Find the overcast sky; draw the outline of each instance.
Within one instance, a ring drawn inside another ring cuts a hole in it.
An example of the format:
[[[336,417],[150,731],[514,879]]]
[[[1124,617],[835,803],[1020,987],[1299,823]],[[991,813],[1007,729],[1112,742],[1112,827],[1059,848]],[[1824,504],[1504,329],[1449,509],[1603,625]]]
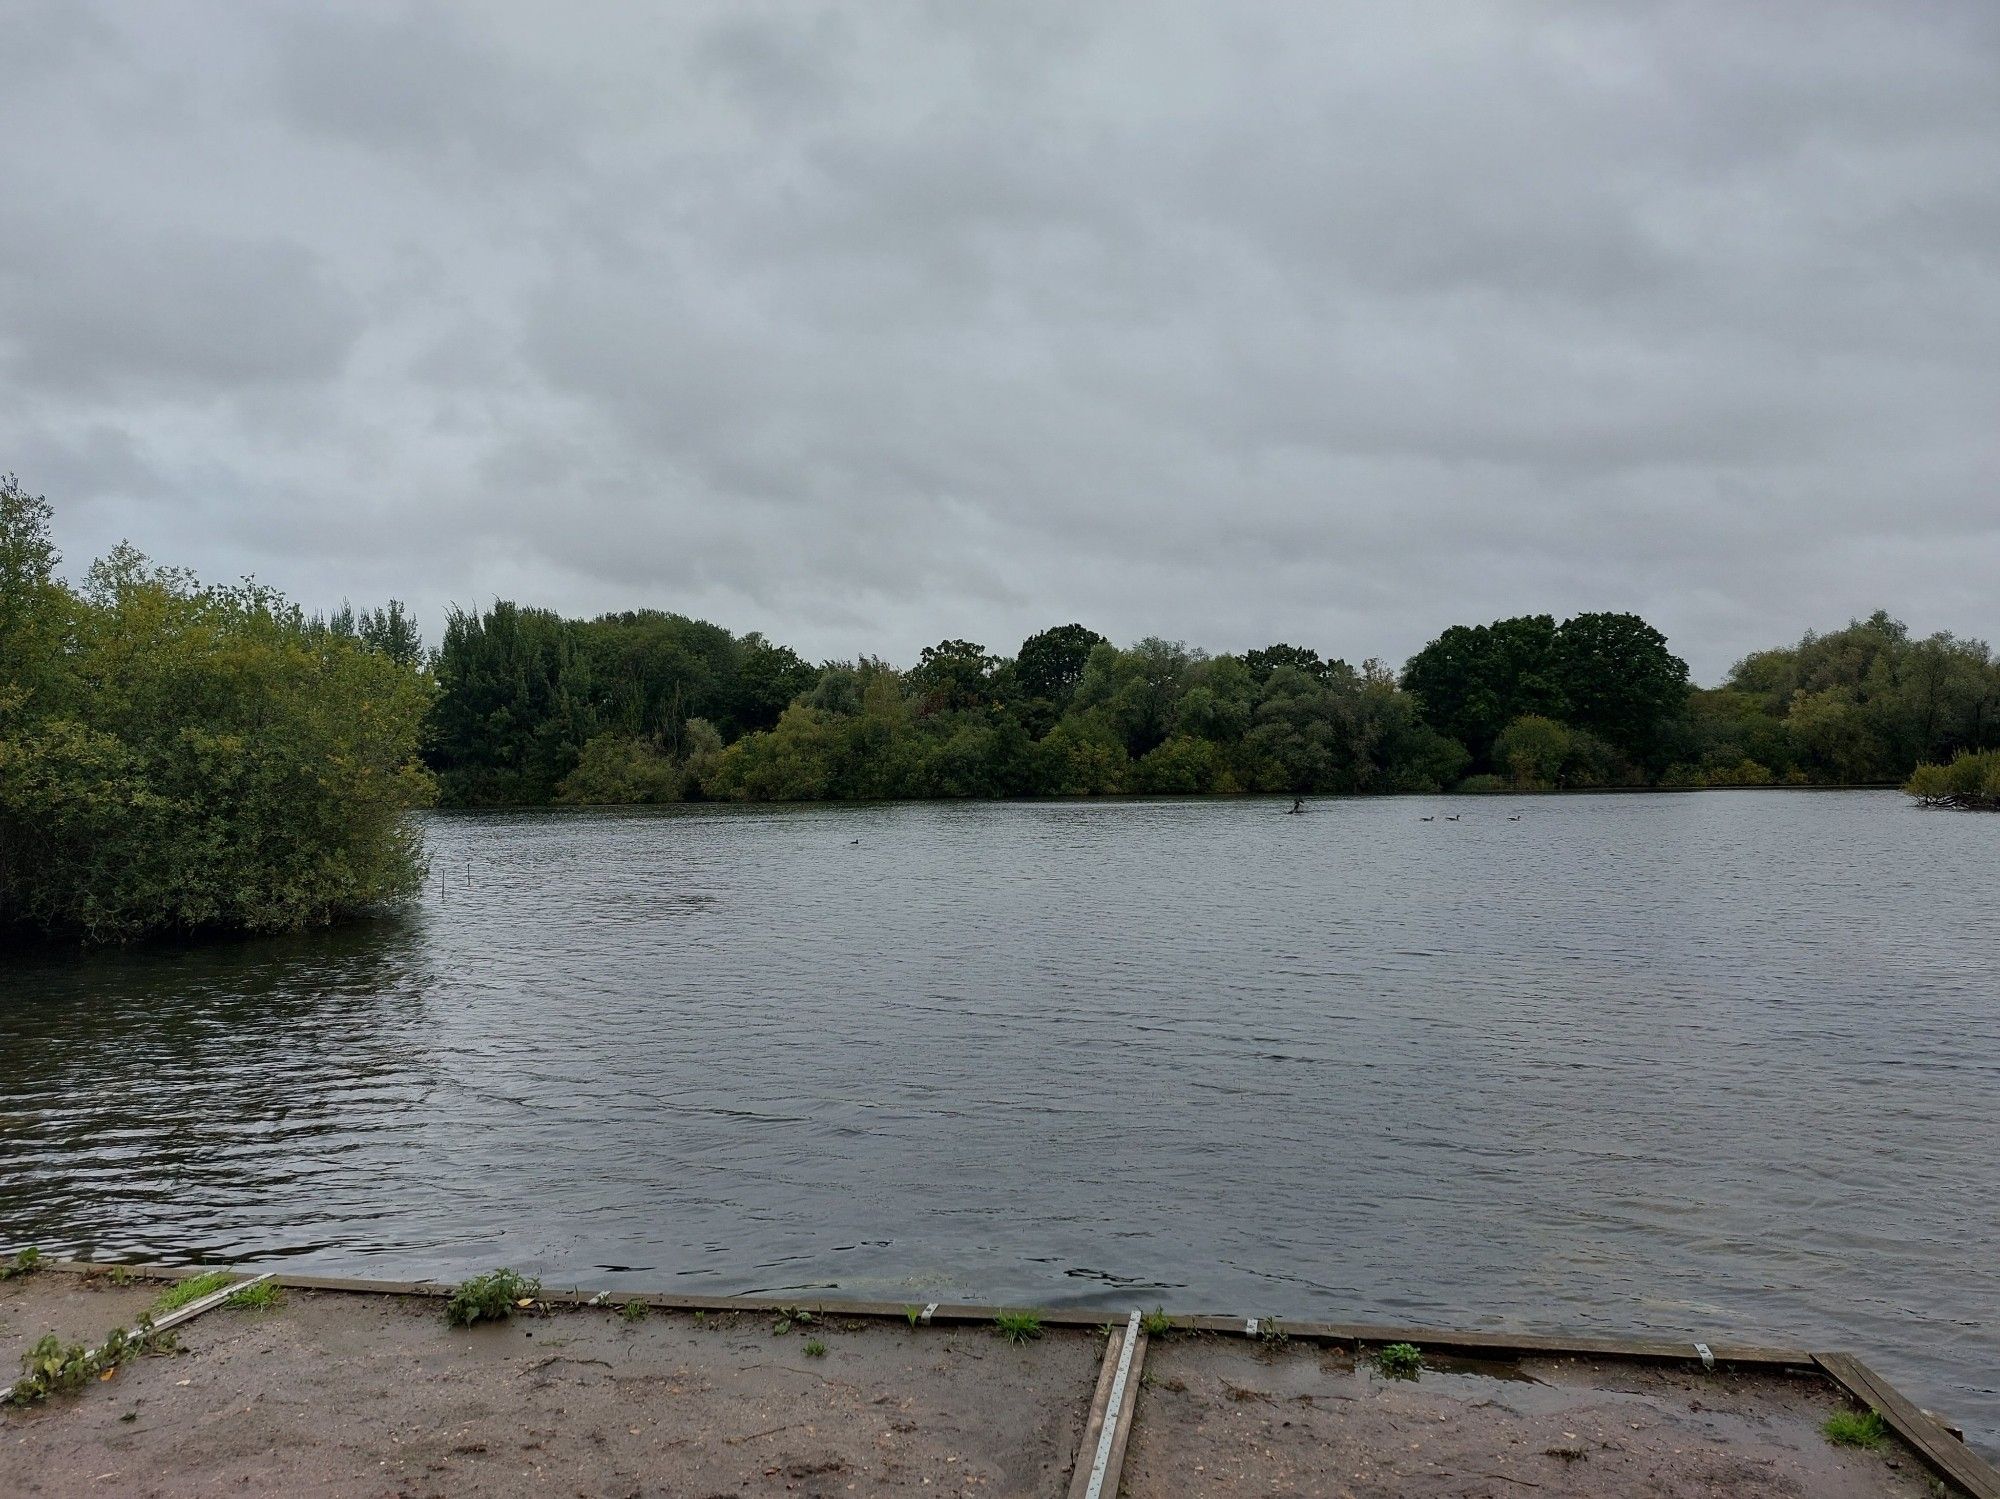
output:
[[[1711,682],[1742,652],[1886,606],[1916,628],[2000,637],[2000,11],[1994,4],[1254,4],[586,5],[7,0],[0,10],[0,466],[52,499],[72,571],[120,539],[221,580],[249,571],[313,608],[405,598],[435,640],[443,605],[511,597],[577,614],[652,605],[768,633],[817,659],[872,652],[908,663],[922,644],[957,635],[1009,652],[1030,630],[1076,618],[1122,641],[1155,633],[1226,651],[1282,640],[1398,662],[1445,625],[1531,611],[1638,610]]]

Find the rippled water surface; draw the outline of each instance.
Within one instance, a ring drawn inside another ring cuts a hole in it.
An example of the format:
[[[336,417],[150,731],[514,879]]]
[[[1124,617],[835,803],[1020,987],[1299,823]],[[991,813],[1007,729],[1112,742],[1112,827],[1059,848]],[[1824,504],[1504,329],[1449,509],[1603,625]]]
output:
[[[432,886],[408,918],[308,939],[0,963],[0,1241],[101,1257],[264,1260],[359,1274],[454,1277],[504,1261],[566,1283],[1112,1305],[1581,1331],[1654,1330],[1852,1346],[1995,1448],[2000,1414],[2000,818],[1914,812],[1894,793],[1728,793],[1463,801],[1319,801],[1298,818],[1271,801],[435,815]]]

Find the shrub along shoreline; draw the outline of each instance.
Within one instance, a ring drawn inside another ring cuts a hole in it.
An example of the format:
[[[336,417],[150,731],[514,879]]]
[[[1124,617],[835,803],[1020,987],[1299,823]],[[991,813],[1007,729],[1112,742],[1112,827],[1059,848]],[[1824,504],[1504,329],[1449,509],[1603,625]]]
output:
[[[47,504],[8,478],[0,481],[0,932],[111,942],[158,934],[296,931],[390,904],[414,891],[423,876],[421,834],[404,814],[432,800],[434,785],[418,751],[434,688],[401,610],[383,610],[365,621],[309,619],[275,592],[252,583],[212,588],[123,547],[93,565],[80,589],[57,580]]]

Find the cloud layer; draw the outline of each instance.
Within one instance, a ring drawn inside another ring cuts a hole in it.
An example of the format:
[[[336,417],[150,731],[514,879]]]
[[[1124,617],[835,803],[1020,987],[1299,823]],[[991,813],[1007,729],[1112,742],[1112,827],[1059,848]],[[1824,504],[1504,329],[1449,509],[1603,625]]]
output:
[[[2000,636],[2000,21],[1986,4],[1529,6],[611,6],[103,5],[47,0],[8,7],[0,164],[0,464],[59,503],[60,540],[76,564],[121,538],[217,577],[252,571],[313,606],[403,596],[435,627],[443,604],[512,596],[579,613],[649,604],[765,631],[819,657],[875,651],[905,660],[946,634],[1009,649],[1030,630],[1075,617],[1121,639],[1156,632],[1227,650],[1287,639],[1349,657],[1403,657],[1445,624],[1525,611],[1637,608],[1710,680],[1744,651],[1885,606],[1916,626]]]

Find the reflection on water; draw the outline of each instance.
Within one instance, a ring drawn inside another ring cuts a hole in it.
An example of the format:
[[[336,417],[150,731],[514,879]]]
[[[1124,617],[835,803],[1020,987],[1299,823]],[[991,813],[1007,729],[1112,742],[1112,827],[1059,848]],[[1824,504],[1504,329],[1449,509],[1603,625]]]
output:
[[[359,1274],[455,1276],[500,1262],[585,1284],[1130,1305],[1584,1331],[1655,1330],[1853,1346],[1991,1441],[2000,1425],[2000,957],[2000,819],[1915,813],[1891,793],[1753,793],[1461,801],[1466,821],[1421,823],[1428,801],[1323,801],[1296,819],[1272,802],[926,806],[433,817],[433,885],[410,917],[309,939],[20,961],[0,976],[0,1241],[109,1258],[276,1259]]]

